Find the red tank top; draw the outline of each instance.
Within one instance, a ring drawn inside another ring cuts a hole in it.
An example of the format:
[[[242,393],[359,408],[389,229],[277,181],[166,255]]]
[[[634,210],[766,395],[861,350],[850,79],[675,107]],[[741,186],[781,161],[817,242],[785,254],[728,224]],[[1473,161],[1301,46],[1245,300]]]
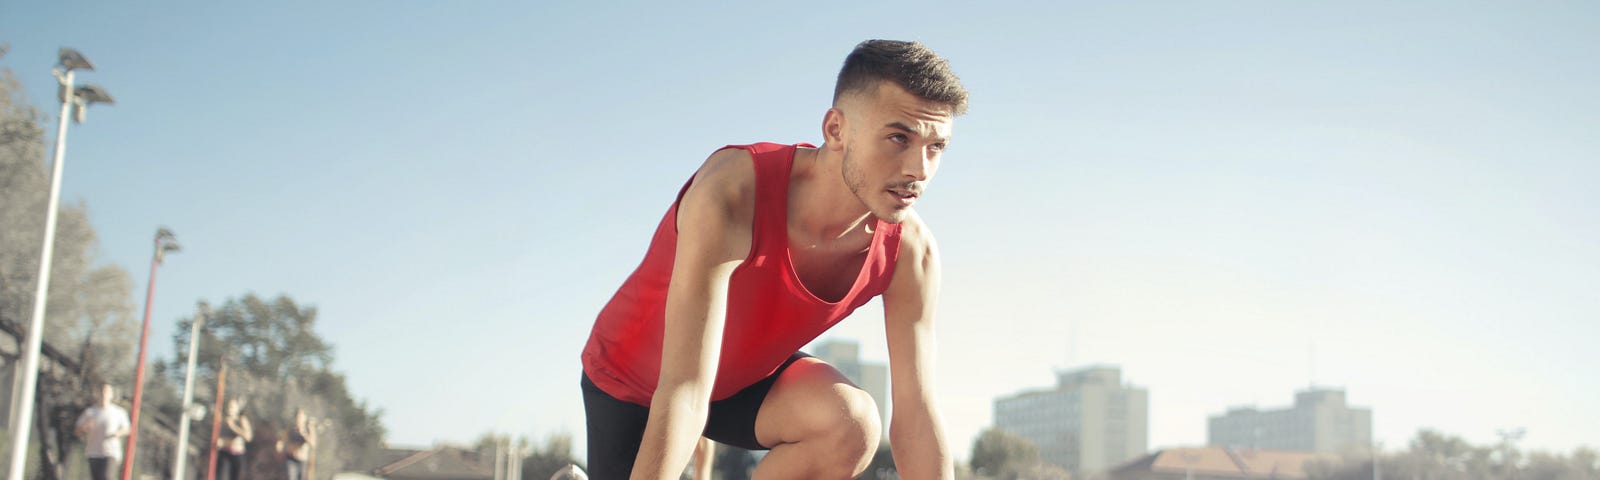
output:
[[[834,303],[819,299],[802,285],[792,266],[787,239],[787,205],[789,180],[796,146],[762,143],[724,147],[747,149],[754,159],[756,182],[753,231],[750,254],[731,274],[718,369],[712,392],[712,400],[724,399],[770,375],[783,361],[873,297],[884,293],[890,281],[898,255],[900,226],[878,220],[867,256],[847,296]],[[583,370],[597,387],[618,399],[648,407],[659,379],[666,297],[675,254],[677,208],[687,183],[659,224],[642,264],[631,274],[600,313],[582,354]]]

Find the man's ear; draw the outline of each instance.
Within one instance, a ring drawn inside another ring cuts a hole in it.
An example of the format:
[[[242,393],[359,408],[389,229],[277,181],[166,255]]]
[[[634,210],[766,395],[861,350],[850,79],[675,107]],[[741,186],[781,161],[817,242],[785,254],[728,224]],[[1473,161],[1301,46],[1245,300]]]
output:
[[[824,141],[824,148],[835,151],[841,151],[844,147],[843,135],[845,135],[846,123],[844,112],[839,107],[833,107],[826,112],[823,120],[822,129]]]

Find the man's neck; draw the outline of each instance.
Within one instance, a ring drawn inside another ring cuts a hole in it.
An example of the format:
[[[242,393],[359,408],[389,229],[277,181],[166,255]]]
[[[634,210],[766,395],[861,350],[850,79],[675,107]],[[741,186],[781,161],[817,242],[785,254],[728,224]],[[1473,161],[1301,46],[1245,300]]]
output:
[[[793,175],[789,198],[789,227],[818,241],[825,241],[841,238],[858,229],[871,218],[871,214],[844,182],[842,174],[842,157],[831,153],[826,144],[817,149],[802,149],[797,151],[794,164],[797,173]]]

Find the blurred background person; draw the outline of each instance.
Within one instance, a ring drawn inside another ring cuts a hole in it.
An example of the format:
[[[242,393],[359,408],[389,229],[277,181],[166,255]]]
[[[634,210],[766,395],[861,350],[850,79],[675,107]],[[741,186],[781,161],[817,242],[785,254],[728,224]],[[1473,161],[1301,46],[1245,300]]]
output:
[[[216,477],[220,480],[241,480],[240,476],[244,462],[244,455],[247,443],[253,439],[253,432],[250,421],[243,413],[243,403],[236,397],[228,402],[220,435],[217,441],[218,457]]]
[[[118,405],[113,404],[114,388],[108,383],[102,383],[97,398],[97,403],[84,411],[75,423],[74,432],[86,442],[85,451],[88,461],[92,480],[108,480],[110,469],[114,466],[120,466],[121,457],[123,452],[121,439],[131,433],[131,425],[127,411]]]
[[[291,427],[277,443],[277,450],[285,456],[287,475],[287,480],[306,480],[307,464],[309,460],[311,450],[316,444],[316,434],[303,410],[296,409]]]

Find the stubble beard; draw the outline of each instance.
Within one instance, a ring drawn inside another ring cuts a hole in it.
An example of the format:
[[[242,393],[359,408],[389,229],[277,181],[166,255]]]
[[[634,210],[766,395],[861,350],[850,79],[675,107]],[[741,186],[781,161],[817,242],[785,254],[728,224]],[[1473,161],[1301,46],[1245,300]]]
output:
[[[863,194],[863,190],[871,194],[877,190],[869,190],[864,177],[847,151],[841,161],[841,174],[846,185],[861,204],[874,217],[882,221],[895,224],[901,223],[906,218],[909,208],[903,209],[887,209],[887,212],[880,212]]]

